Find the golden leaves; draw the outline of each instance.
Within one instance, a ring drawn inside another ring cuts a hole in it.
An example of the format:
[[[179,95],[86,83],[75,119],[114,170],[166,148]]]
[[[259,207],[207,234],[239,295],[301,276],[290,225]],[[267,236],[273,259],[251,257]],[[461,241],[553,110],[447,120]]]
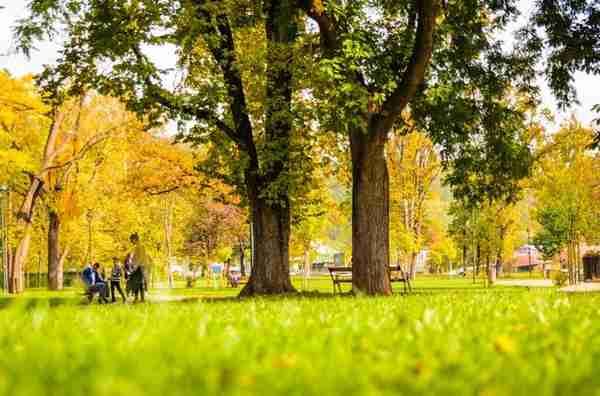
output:
[[[319,15],[321,15],[323,14],[325,10],[322,0],[313,0],[312,3],[312,11]]]

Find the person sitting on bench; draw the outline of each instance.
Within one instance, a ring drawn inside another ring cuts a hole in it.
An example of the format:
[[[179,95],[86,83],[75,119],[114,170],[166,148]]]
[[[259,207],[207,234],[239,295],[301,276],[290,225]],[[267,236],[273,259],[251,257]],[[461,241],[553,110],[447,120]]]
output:
[[[240,272],[236,271],[229,271],[227,275],[228,281],[232,288],[236,288],[240,285],[241,276]]]
[[[102,279],[98,272],[99,267],[100,267],[99,263],[95,263],[93,267],[88,264],[84,269],[82,273],[82,278],[86,288],[86,293],[89,294],[90,302],[93,300],[93,295],[97,293],[99,296],[99,302],[109,303],[106,297],[106,290],[107,292],[106,283]]]

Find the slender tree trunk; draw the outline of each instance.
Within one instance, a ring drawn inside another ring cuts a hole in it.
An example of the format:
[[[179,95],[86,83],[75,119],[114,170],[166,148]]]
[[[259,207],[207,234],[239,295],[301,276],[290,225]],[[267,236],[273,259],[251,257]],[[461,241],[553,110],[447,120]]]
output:
[[[479,275],[480,271],[481,259],[481,245],[479,241],[477,242],[476,251],[476,275]]]
[[[48,271],[47,275],[48,279],[48,290],[63,290],[63,272],[60,248],[60,243],[59,239],[61,223],[58,213],[54,210],[50,208],[48,215],[49,215],[48,234]]]
[[[581,251],[580,245],[579,238],[577,238],[576,243],[576,261],[577,281],[578,283],[582,281],[583,280],[581,277],[582,268]]]
[[[22,227],[23,235],[17,247],[17,249],[12,259],[12,262],[9,271],[9,293],[16,294],[23,292],[24,288],[23,270],[30,244],[32,231],[32,226],[30,222],[25,222]]]
[[[2,267],[3,277],[3,283],[2,287],[5,293],[8,292],[9,284],[9,273],[12,263],[13,251],[8,233],[8,230],[12,221],[12,205],[11,194],[9,190],[6,199],[6,214],[4,228],[2,231],[3,235],[3,244],[5,251],[5,257],[3,257]],[[5,208],[0,208],[1,210]]]
[[[417,258],[417,254],[416,252],[412,252],[410,256],[410,261],[408,275],[411,280],[414,280],[416,276]]]
[[[168,197],[168,201],[166,205],[164,223],[165,245],[167,264],[168,287],[173,289],[173,277],[171,267],[172,245],[172,209],[173,203],[172,198]]]
[[[310,243],[304,246],[304,289],[307,290],[308,288],[308,281],[311,275],[310,254]]]
[[[64,118],[64,113],[55,108],[47,139],[45,145],[43,159],[41,166],[41,173],[32,177],[28,191],[19,209],[17,216],[17,226],[22,229],[23,235],[16,252],[12,259],[11,266],[9,273],[9,293],[21,293],[23,290],[23,280],[22,275],[29,249],[31,234],[32,221],[35,205],[41,191],[44,183],[42,179],[47,173],[47,169],[52,163],[56,154],[55,148],[60,127]]]
[[[355,292],[371,295],[391,295],[391,289],[389,277],[389,176],[384,152],[385,148],[385,136],[381,134],[364,134],[360,131],[354,131],[351,135],[351,141],[353,180],[352,222],[353,276],[353,288]]]
[[[239,245],[239,253],[240,269],[240,273],[242,277],[246,277],[245,261],[245,257],[244,246],[241,242]]]
[[[30,245],[33,213],[37,199],[41,191],[43,184],[42,180],[34,176],[30,185],[26,196],[20,207],[17,217],[17,228],[22,229],[22,235],[14,255],[12,259],[9,274],[9,293],[16,294],[20,293],[24,290],[24,285],[22,276]]]
[[[486,256],[487,273],[488,279],[488,285],[490,286],[494,284],[496,280],[496,264],[490,260],[490,257],[489,252]]]

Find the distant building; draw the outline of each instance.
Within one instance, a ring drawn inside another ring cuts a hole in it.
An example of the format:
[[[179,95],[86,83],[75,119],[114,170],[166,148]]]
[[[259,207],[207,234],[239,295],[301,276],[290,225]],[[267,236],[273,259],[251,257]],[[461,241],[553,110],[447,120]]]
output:
[[[425,249],[419,251],[416,256],[415,259],[415,272],[418,273],[422,273],[426,272],[426,266],[429,255],[429,250]]]
[[[542,270],[544,263],[542,256],[538,249],[532,245],[523,245],[518,249],[514,252],[513,257],[510,263],[511,269],[514,272],[525,272],[537,270]]]

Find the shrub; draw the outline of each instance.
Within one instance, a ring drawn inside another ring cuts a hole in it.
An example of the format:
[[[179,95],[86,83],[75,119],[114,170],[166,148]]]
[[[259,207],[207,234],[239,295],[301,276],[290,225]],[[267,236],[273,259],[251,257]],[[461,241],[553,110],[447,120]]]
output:
[[[553,277],[553,282],[556,286],[561,287],[565,286],[568,278],[567,273],[560,271],[558,271]]]

